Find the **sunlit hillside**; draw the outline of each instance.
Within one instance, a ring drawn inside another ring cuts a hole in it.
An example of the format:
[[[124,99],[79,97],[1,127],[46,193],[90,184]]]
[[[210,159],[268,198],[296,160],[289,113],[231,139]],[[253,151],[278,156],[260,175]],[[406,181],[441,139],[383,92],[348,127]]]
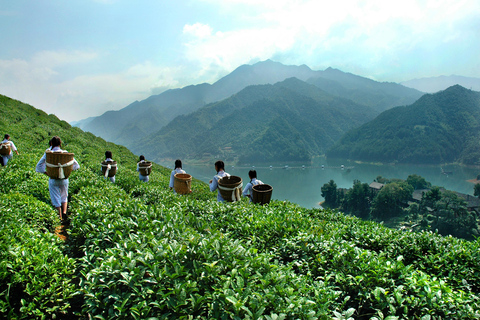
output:
[[[168,188],[169,170],[155,165],[149,183],[140,183],[135,168],[137,157],[123,147],[108,143],[23,103],[0,96],[0,129],[10,134],[20,153],[0,171],[0,318],[17,319],[326,319],[472,319],[480,317],[480,241],[469,242],[450,237],[444,238],[434,234],[403,232],[327,210],[305,209],[289,202],[275,201],[263,207],[244,202],[218,204],[204,183],[194,181],[192,194],[185,196],[174,195]],[[59,135],[64,141],[64,148],[74,153],[82,168],[70,176],[69,222],[64,234],[58,234],[59,220],[50,203],[47,177],[34,171],[35,165],[45,150],[52,135]],[[100,162],[106,149],[111,150],[119,165],[116,184],[105,181],[100,174]]]

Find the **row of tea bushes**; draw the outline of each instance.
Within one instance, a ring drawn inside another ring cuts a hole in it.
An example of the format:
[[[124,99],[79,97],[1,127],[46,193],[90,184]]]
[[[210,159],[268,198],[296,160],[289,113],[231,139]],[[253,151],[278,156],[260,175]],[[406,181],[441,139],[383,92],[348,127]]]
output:
[[[211,201],[202,201],[174,195],[170,192],[157,190],[148,194],[159,200],[155,205],[145,205],[152,201],[143,195],[136,199],[130,199],[126,196],[112,197],[107,195],[111,189],[99,194],[95,188],[84,188],[73,198],[72,241],[81,243],[85,253],[81,265],[81,289],[85,299],[83,312],[107,319],[128,318],[144,319],[149,317],[166,318],[258,318],[262,316],[275,317],[281,315],[291,318],[315,318],[327,316],[329,307],[336,299],[338,293],[321,282],[311,281],[309,277],[295,273],[292,267],[284,265],[275,260],[273,255],[260,252],[250,244],[231,237],[216,230],[193,214],[182,209],[185,203],[202,207],[206,205],[223,206]]]
[[[49,319],[66,316],[71,310],[73,304],[77,303],[76,295],[78,288],[75,284],[75,260],[66,256],[62,251],[63,243],[53,232],[58,223],[57,214],[51,207],[33,197],[16,193],[11,193],[0,196],[0,206],[2,210],[0,217],[0,317],[11,319],[30,319],[34,318]]]
[[[308,210],[287,202],[274,201],[268,206],[254,206],[245,201],[233,204],[219,204],[205,184],[194,180],[192,195],[176,196],[168,188],[169,170],[155,165],[149,184],[140,183],[135,169],[137,157],[121,146],[116,146],[31,107],[0,95],[0,123],[14,137],[21,154],[0,170],[0,262],[0,318],[115,319],[119,318],[276,319],[479,319],[479,241],[468,242],[427,233],[412,233],[390,230],[378,224],[363,221],[332,211]],[[54,133],[63,138],[66,149],[74,153],[82,168],[70,178],[70,216],[69,237],[65,243],[52,234],[59,221],[50,203],[46,176],[35,173],[34,168]],[[120,163],[116,184],[105,181],[99,173],[103,152],[109,148]]]

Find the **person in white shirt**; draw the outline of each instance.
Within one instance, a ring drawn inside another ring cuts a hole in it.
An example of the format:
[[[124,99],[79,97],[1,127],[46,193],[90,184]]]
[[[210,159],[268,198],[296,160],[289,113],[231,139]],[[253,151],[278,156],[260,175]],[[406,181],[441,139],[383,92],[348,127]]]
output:
[[[170,190],[174,189],[173,190],[175,193],[174,186],[174,178],[175,174],[183,174],[187,173],[182,169],[182,164],[181,160],[177,159],[175,162],[175,168],[171,173],[169,185]]]
[[[251,203],[252,199],[253,186],[259,185],[263,184],[263,182],[259,180],[257,180],[257,175],[256,170],[250,170],[248,174],[250,179],[251,179],[249,183],[247,184],[242,193],[242,195],[245,197],[249,197]]]
[[[5,134],[4,136],[4,140],[0,143],[3,144],[9,144],[10,146],[10,151],[9,155],[4,156],[2,155],[0,161],[1,159],[1,164],[2,166],[6,166],[9,160],[13,158],[13,151],[16,152],[17,155],[19,155],[18,151],[16,147],[12,141],[10,141],[10,136],[9,134]]]
[[[112,158],[112,152],[110,151],[106,151],[105,154],[105,159],[106,157],[105,161],[109,161],[113,162],[114,160]],[[113,183],[115,183],[115,176],[111,177],[105,177],[106,180],[107,178]],[[118,163],[117,165],[117,172],[118,170]]]
[[[52,204],[58,211],[60,220],[63,220],[67,212],[68,196],[68,191],[69,179],[57,179],[49,178],[49,190]],[[57,135],[51,139],[51,151],[54,152],[68,152],[61,149],[61,140]],[[46,154],[45,152],[39,161],[36,166],[36,172],[42,173],[46,174]],[[72,166],[72,170],[78,170],[80,167],[77,161],[74,158],[74,162]]]
[[[215,163],[215,169],[217,173],[209,183],[210,191],[214,191],[218,189],[218,181],[219,179],[230,175],[224,171],[224,162],[220,160],[216,162]],[[218,190],[217,199],[218,202],[224,202],[224,200],[222,196],[221,195],[220,190]]]
[[[137,164],[137,172],[141,171],[140,170],[139,165],[139,163],[144,163],[145,161],[146,163],[145,158],[142,154],[141,156],[140,154],[139,161]],[[139,172],[139,177],[140,181],[147,182],[149,181],[149,175],[145,176],[140,173]]]

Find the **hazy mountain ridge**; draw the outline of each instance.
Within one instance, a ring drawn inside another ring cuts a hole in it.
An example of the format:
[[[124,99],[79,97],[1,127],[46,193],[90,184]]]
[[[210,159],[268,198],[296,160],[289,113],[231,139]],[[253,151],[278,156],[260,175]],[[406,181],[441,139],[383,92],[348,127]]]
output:
[[[468,77],[453,75],[449,76],[428,77],[401,82],[401,84],[407,87],[412,88],[428,93],[434,93],[440,91],[457,84],[469,89],[476,91],[480,91],[480,78]]]
[[[456,85],[435,94],[427,94],[410,106],[398,107],[385,111],[373,120],[353,130],[340,139],[326,154],[330,157],[348,158],[356,160],[369,161],[411,163],[434,163],[457,162],[468,164],[477,164],[480,158],[480,146],[478,142],[480,138],[480,93]]]
[[[172,158],[176,157],[194,159],[215,156],[219,156],[230,161],[250,162],[277,161],[285,160],[294,161],[309,161],[312,156],[321,154],[347,131],[373,118],[377,114],[372,108],[357,104],[347,99],[342,99],[331,95],[312,85],[295,78],[291,78],[273,85],[262,85],[250,86],[227,99],[206,106],[189,115],[178,117],[158,132],[133,145],[129,146],[134,152],[143,153],[151,159]]]
[[[295,66],[287,66],[277,62],[268,60],[251,65],[243,65],[211,85],[206,83],[188,86],[180,89],[168,90],[158,95],[152,96],[142,101],[136,101],[119,111],[109,111],[85,124],[83,121],[79,121],[82,128],[113,142],[130,145],[161,129],[177,116],[191,113],[206,105],[229,97],[250,85],[265,84],[272,84],[293,77],[316,85],[333,95],[354,100],[358,103],[373,107],[379,112],[395,106],[412,103],[423,94],[418,91],[395,84],[381,83],[365,78],[330,68],[324,71],[313,71],[307,65]]]

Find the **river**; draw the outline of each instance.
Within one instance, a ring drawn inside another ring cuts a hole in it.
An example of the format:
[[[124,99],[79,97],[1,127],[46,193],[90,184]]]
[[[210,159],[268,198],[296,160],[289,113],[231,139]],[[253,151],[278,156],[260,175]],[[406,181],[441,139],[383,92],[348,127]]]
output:
[[[339,188],[351,188],[354,180],[359,180],[363,183],[370,183],[379,175],[389,179],[397,178],[405,179],[411,174],[418,174],[434,185],[462,193],[473,195],[474,184],[466,180],[475,179],[480,173],[480,169],[455,165],[435,166],[411,165],[381,165],[357,163],[345,161],[328,161],[320,159],[314,163],[306,165],[289,163],[268,165],[233,167],[226,162],[226,172],[239,176],[243,179],[244,185],[249,181],[248,171],[253,168],[257,171],[258,179],[273,187],[272,199],[288,200],[307,208],[319,208],[319,202],[323,200],[320,189],[324,184],[333,179]],[[214,165],[191,165],[184,163],[183,168],[194,177],[207,183],[215,174]],[[159,163],[166,166],[172,167],[173,163]]]

